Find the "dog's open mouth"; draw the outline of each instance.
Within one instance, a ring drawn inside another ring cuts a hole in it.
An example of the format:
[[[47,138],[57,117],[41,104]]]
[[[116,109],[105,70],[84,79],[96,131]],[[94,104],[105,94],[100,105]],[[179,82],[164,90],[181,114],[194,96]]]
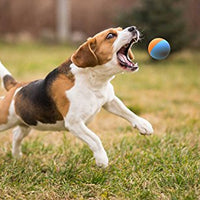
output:
[[[130,59],[128,53],[130,47],[131,49],[132,44],[135,42],[136,42],[137,39],[132,39],[130,43],[127,44],[120,48],[121,49],[117,52],[117,56],[119,64],[123,69],[130,71],[135,71],[139,68],[137,64],[138,63],[132,63],[134,62]]]

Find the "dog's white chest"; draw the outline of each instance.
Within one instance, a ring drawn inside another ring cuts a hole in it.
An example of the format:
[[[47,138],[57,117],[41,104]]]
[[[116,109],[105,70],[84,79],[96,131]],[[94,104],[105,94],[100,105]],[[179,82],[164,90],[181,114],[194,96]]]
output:
[[[99,87],[95,87],[95,85],[93,85],[89,84],[86,80],[79,78],[81,79],[78,79],[73,88],[66,92],[66,95],[70,102],[70,105],[69,110],[66,117],[67,118],[71,121],[75,120],[80,119],[85,122],[89,122],[97,112],[99,112],[101,108],[106,102],[110,100],[114,97],[114,93],[113,88],[110,82],[109,82],[103,85],[105,86]]]
[[[84,97],[86,97],[86,100],[89,96],[90,101],[85,104],[85,108],[83,112],[84,112],[83,114],[87,116],[83,117],[86,119],[86,123],[87,122],[91,121],[94,116],[98,113],[103,105],[107,102],[108,96],[106,92],[102,90],[103,91],[94,91],[89,95]]]

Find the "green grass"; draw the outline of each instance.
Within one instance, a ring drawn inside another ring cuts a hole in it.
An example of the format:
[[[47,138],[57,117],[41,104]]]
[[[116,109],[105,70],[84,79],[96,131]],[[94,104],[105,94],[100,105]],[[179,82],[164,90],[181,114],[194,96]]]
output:
[[[131,128],[129,124],[122,119],[102,111],[89,126],[93,130],[99,135],[109,156],[110,164],[108,168],[104,169],[97,168],[91,152],[84,144],[67,132],[44,132],[34,131],[23,141],[22,150],[24,154],[22,159],[17,161],[11,157],[11,148],[12,134],[10,130],[0,134],[0,199],[102,199],[106,199],[163,200],[196,200],[200,199],[200,120],[200,78],[200,53],[196,52],[185,51],[171,56],[166,61],[151,62],[146,52],[135,51],[136,59],[141,67],[138,73],[119,75],[113,82],[116,93],[125,103],[129,108],[152,123],[155,130],[154,136],[145,137],[138,134],[137,130]],[[17,79],[25,81],[43,77],[51,70],[67,58],[76,49],[63,45],[21,44],[6,44],[0,43],[0,59],[8,68]]]

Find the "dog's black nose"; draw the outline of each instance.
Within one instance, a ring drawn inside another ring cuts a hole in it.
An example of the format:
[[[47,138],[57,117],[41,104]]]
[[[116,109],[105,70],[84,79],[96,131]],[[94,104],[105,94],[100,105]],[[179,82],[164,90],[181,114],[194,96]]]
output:
[[[134,26],[132,26],[128,28],[128,31],[131,32],[136,31],[136,27]]]

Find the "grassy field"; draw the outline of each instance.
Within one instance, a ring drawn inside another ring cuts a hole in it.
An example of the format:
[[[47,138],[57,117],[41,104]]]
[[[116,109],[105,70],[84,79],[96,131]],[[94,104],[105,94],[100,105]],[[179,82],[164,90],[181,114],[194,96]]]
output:
[[[200,200],[200,194],[200,66],[200,53],[187,51],[173,55],[165,61],[151,62],[146,52],[136,51],[135,55],[140,67],[139,73],[118,75],[113,82],[116,93],[130,109],[151,122],[155,131],[154,135],[148,137],[139,135],[138,131],[134,129],[124,120],[103,111],[99,113],[89,127],[99,135],[109,156],[110,164],[107,169],[96,168],[90,149],[68,132],[44,132],[34,131],[23,141],[22,150],[24,154],[23,159],[16,161],[11,157],[11,147],[12,135],[11,130],[0,133],[0,199],[37,199],[41,200],[52,199],[110,199],[123,200],[127,199],[140,200],[180,200],[184,199],[191,200]],[[44,77],[48,72],[67,58],[75,49],[63,45],[58,46],[35,44],[6,44],[0,43],[0,59],[18,80],[31,80]],[[0,89],[1,95],[5,92]]]

